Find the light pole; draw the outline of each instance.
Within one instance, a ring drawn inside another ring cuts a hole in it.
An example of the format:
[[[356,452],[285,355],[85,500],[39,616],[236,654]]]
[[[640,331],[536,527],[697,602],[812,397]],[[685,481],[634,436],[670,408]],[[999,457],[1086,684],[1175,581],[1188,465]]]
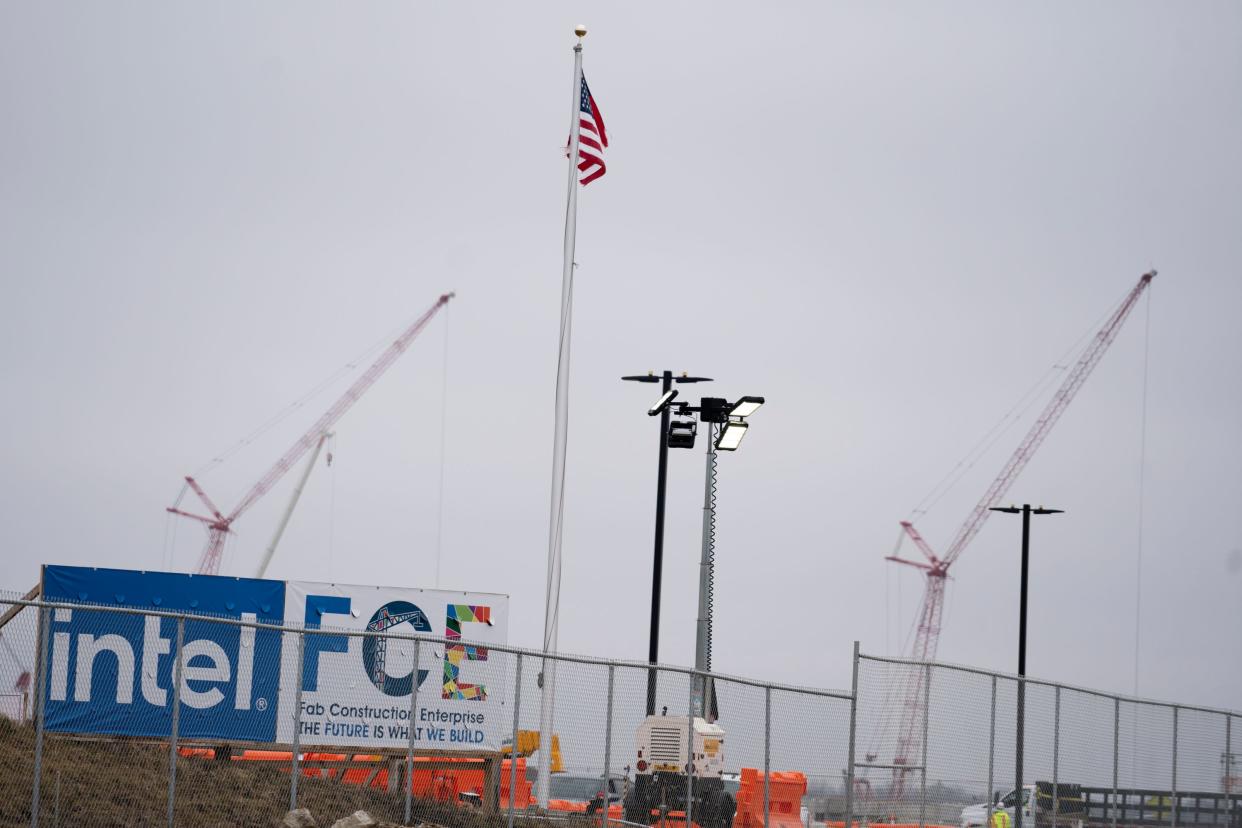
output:
[[[674,376],[673,372],[666,370],[659,377],[653,373],[621,377],[626,381],[649,383],[662,382],[662,396],[648,412],[651,416],[660,415],[659,445],[651,605],[649,635],[649,668],[647,686],[647,715],[654,715],[656,698],[657,672],[660,616],[667,464],[667,456],[670,409],[669,404],[676,395],[672,383],[686,383],[709,382],[711,378],[690,376],[684,372],[679,376]]]
[[[694,699],[698,715],[710,720],[715,720],[714,686],[708,674],[711,669],[715,544],[716,466],[717,451],[736,451],[748,429],[747,419],[765,403],[764,397],[745,396],[733,402],[720,398],[703,398],[697,408],[681,403],[673,403],[679,415],[697,413],[701,421],[707,424],[706,459],[696,640],[695,670],[705,674],[696,680]],[[670,443],[689,447],[693,446],[693,431],[691,427],[689,441],[679,440],[670,432]],[[684,435],[686,422],[680,420]]]
[[[1060,514],[1063,510],[1041,507],[1033,508],[1027,503],[1020,508],[1015,506],[1003,507],[990,507],[991,511],[1023,515],[1022,531],[1018,661],[1017,714],[1015,768],[1015,813],[1013,823],[1014,828],[1021,828],[1025,795],[1023,776],[1025,693],[1026,655],[1030,520],[1031,515]]]

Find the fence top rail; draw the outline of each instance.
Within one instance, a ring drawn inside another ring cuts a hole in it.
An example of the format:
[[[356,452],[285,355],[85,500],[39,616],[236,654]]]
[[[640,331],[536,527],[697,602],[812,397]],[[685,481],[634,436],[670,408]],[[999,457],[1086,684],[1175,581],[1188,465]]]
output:
[[[925,661],[895,657],[879,656],[860,653],[859,659],[910,667],[925,666],[1021,682],[1028,685],[1045,686],[1127,703],[1206,713],[1228,717],[1242,717],[1242,712],[1205,706],[1140,698],[1054,681],[1029,677],[1020,677],[1015,674],[949,663]]]
[[[848,701],[854,696],[848,691],[783,684],[680,666],[618,659],[611,659],[544,651],[463,638],[455,639],[432,635],[413,635],[345,628],[323,627],[308,628],[294,623],[277,624],[216,615],[123,606],[111,606],[99,604],[16,599],[0,597],[0,605],[12,605],[48,609],[85,610],[118,614],[190,620],[286,633],[341,636],[361,638],[385,638],[389,641],[423,642],[445,646],[473,645],[508,654],[563,662],[602,666],[612,666],[642,670],[656,669],[663,673],[676,673],[692,676],[710,676],[713,680],[792,693],[838,699]]]

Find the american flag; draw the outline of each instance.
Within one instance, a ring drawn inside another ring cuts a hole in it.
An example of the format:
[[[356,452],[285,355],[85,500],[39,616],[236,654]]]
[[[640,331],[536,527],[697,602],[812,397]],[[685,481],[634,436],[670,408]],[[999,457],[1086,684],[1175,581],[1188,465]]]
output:
[[[606,168],[603,159],[603,151],[609,145],[602,116],[590,92],[585,76],[581,77],[579,124],[580,128],[579,145],[579,158],[580,184],[585,186],[605,174]]]

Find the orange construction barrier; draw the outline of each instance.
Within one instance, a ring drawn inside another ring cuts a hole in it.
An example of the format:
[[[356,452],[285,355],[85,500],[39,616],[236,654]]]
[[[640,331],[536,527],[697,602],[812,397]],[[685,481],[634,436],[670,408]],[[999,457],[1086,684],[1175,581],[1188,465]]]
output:
[[[741,768],[740,785],[737,795],[737,810],[734,821],[734,828],[801,828],[801,803],[807,789],[806,776],[800,772],[773,772],[768,776],[769,822],[765,825],[764,814],[764,776],[759,770],[751,768]]]
[[[458,802],[460,793],[474,794],[482,799],[484,780],[483,760],[475,757],[415,756],[411,785],[414,796],[445,802]],[[387,790],[389,773],[385,757],[377,755],[308,752],[301,755],[306,762],[350,762],[361,767],[338,768],[311,766],[301,767],[301,775],[310,778],[339,778],[344,784],[365,785],[370,777],[370,787]],[[518,758],[517,763],[517,791],[514,808],[526,810],[533,802],[532,783],[526,776],[526,758]],[[232,761],[261,761],[291,763],[292,755],[287,751],[246,750],[230,757]],[[505,758],[500,763],[500,808],[508,809],[513,760]],[[213,748],[178,748],[179,755],[189,758],[214,759],[217,753]],[[446,762],[462,763],[462,768],[420,768],[419,764]],[[563,807],[551,809],[566,811],[585,811],[585,804],[564,802]],[[610,810],[610,818],[621,819],[620,805],[614,805]]]
[[[665,815],[664,821],[660,822],[658,816],[653,817],[652,825],[658,828],[687,828],[684,811],[668,811]],[[689,824],[688,828],[701,828],[700,824],[692,820]]]
[[[291,753],[287,751],[273,751],[248,749],[228,757],[233,761],[276,761],[291,762]],[[178,749],[178,754],[183,757],[213,760],[217,758],[217,753],[214,748],[196,747],[182,747]]]
[[[524,809],[529,807],[534,801],[532,794],[532,782],[526,776],[526,758],[518,758],[516,769],[516,796],[514,800],[514,809]],[[507,809],[509,804],[512,759],[503,759],[501,767],[501,776],[500,799],[499,807]]]
[[[484,773],[482,760],[475,758],[464,758],[438,757],[434,761],[450,761],[459,762],[464,766],[460,769],[454,768],[427,769],[419,767],[419,763],[433,761],[430,757],[416,757],[412,780],[412,793],[416,796],[447,802],[457,802],[460,794],[467,793],[483,798]],[[531,781],[526,776],[526,758],[518,758],[516,769],[517,784],[514,805],[515,809],[525,809],[533,802]],[[511,777],[513,773],[513,759],[502,759],[500,765],[500,778],[499,807],[507,809],[509,805]],[[382,770],[375,780],[375,787],[386,787],[387,772]]]
[[[589,806],[588,802],[558,799],[549,799],[547,811],[570,814],[574,813],[585,814]],[[608,810],[610,820],[621,820],[623,816],[623,806],[619,803],[612,803]],[[602,822],[598,810],[591,815],[591,820],[597,824]],[[519,802],[518,807],[522,807]]]
[[[484,782],[483,760],[472,757],[433,757],[415,756],[411,785],[412,795],[441,802],[458,802],[461,794],[472,794],[482,799]],[[370,787],[383,790],[388,788],[388,767],[384,766],[378,769],[364,767],[350,768],[346,770],[307,768],[303,771],[308,775],[339,776],[344,784],[365,785],[374,771]],[[517,795],[514,804],[515,808],[524,809],[532,802],[532,783],[526,778],[526,758],[518,758],[517,763]],[[367,755],[308,754],[304,756],[308,760],[337,761],[351,760],[356,763],[382,762],[384,757]],[[508,808],[513,760],[503,759],[500,768],[500,807]],[[448,761],[461,764],[462,768],[423,768],[419,765],[434,762]]]

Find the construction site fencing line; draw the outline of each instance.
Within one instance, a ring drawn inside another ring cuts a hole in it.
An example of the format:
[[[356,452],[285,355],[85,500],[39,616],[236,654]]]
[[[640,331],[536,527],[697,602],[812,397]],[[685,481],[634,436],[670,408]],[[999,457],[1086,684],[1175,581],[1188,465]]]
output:
[[[850,828],[877,825],[987,828],[1011,791],[1033,785],[1030,805],[1012,811],[1011,828],[1242,828],[1242,762],[1237,754],[1242,713],[1138,698],[970,667],[866,655],[854,646],[850,691],[803,687],[679,667],[488,644],[460,637],[315,627],[165,610],[0,596],[0,608],[17,608],[1,631],[6,653],[0,661],[0,825],[276,825],[294,808],[308,807],[322,826],[360,809],[392,824],[432,823],[465,828],[525,828],[580,819],[588,806],[599,828],[666,822],[669,828]],[[538,728],[545,672],[556,695],[552,734],[542,746]],[[535,778],[554,766],[547,802],[537,803]],[[720,711],[715,726],[695,717],[706,698]],[[647,720],[647,681],[656,680],[656,720]]]
[[[1029,685],[1037,685],[1060,688],[1111,699],[1119,699],[1124,702],[1141,705],[1158,706],[1225,715],[1242,715],[1235,711],[1207,706],[1193,704],[1150,699],[1109,692],[1066,683],[999,671],[994,671],[948,662],[932,662],[901,658],[860,653],[860,659],[899,665],[916,666],[930,665],[939,669],[952,670],[1019,681]]]
[[[1242,774],[1237,735],[1242,713],[1208,706],[1149,699],[967,666],[855,653],[855,680],[858,750],[851,753],[847,777],[851,793],[850,815],[866,822],[946,823],[968,828],[1002,825],[1012,828],[1130,828],[1199,826],[1242,827]]]
[[[632,668],[646,670],[656,669],[662,672],[700,677],[710,676],[713,680],[783,691],[848,700],[853,698],[848,691],[768,682],[724,673],[704,671],[678,665],[596,657],[569,653],[545,651],[478,641],[467,638],[449,639],[443,636],[392,633],[325,626],[310,628],[293,624],[280,625],[225,616],[58,601],[50,602],[0,598],[0,606],[16,606],[53,609],[84,609],[89,611],[209,622],[217,624],[278,632],[356,638],[384,638],[389,641],[420,642],[484,647],[491,651],[571,663]]]

